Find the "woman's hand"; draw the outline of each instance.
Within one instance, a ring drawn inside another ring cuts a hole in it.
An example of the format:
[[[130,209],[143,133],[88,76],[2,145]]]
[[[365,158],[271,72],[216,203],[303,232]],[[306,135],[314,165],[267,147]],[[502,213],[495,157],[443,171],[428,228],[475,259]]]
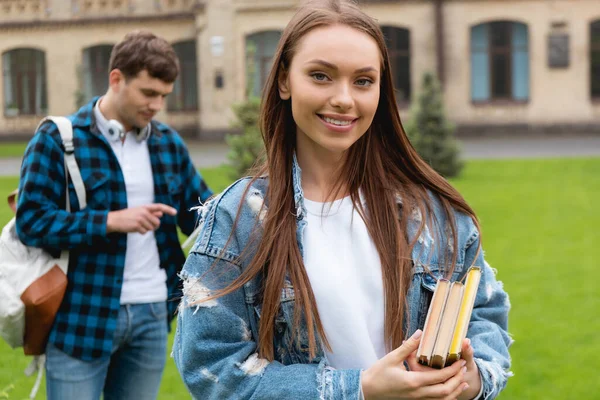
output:
[[[418,347],[422,332],[418,329],[411,337],[398,348],[385,356],[368,369],[362,372],[361,379],[363,393],[366,400],[393,399],[458,399],[465,389],[465,370],[466,360],[461,360],[446,368],[439,370],[429,368],[421,371],[408,371],[403,364],[412,356],[414,360],[414,354]]]
[[[465,374],[465,379],[469,386],[469,388],[459,396],[458,400],[470,400],[475,398],[480,391],[482,383],[479,371],[474,359],[474,351],[469,338],[464,340],[462,350],[462,357],[466,362],[467,370]]]
[[[477,396],[481,388],[481,380],[477,365],[474,361],[474,351],[471,345],[470,339],[465,339],[462,346],[461,359],[448,368],[451,368],[462,361],[466,367],[466,371],[463,378],[468,386],[457,398],[459,400],[472,400]],[[407,360],[409,367],[411,371],[419,372],[436,371],[435,369],[419,364],[416,358],[416,353],[412,353]]]

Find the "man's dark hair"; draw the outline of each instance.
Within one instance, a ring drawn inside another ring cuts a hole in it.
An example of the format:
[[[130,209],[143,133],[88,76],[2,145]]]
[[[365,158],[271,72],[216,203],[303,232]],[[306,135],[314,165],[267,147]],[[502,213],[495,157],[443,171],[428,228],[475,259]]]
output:
[[[179,73],[179,60],[173,48],[165,39],[158,37],[152,33],[147,31],[135,31],[126,35],[123,40],[115,45],[112,50],[109,65],[109,72],[115,69],[119,69],[127,79],[135,78],[139,72],[146,70],[151,77],[159,79],[167,83],[171,83],[175,81]]]

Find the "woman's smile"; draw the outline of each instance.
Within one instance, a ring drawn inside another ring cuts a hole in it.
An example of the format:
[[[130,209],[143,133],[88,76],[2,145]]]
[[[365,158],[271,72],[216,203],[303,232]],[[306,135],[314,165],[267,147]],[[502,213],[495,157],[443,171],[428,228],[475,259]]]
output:
[[[359,118],[352,116],[348,116],[336,114],[317,114],[317,115],[326,127],[330,130],[334,132],[345,133],[351,131],[355,127],[357,122]]]

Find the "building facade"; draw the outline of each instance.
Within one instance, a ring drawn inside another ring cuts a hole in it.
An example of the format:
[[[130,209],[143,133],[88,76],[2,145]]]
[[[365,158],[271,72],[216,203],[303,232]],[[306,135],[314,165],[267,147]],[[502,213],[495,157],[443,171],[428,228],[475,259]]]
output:
[[[180,58],[182,69],[166,108],[158,117],[188,135],[202,138],[219,137],[230,129],[233,119],[231,106],[253,94],[259,96],[280,36],[299,0],[0,0],[0,138],[31,135],[39,119],[46,114],[61,115],[72,113],[81,103],[106,91],[110,50],[127,32],[138,29],[150,30],[170,41]],[[410,102],[418,95],[422,74],[427,71],[436,72],[443,84],[446,110],[449,117],[464,131],[481,131],[499,129],[575,129],[600,131],[600,2],[596,0],[360,0],[363,9],[379,21],[387,41],[401,114],[407,116]]]

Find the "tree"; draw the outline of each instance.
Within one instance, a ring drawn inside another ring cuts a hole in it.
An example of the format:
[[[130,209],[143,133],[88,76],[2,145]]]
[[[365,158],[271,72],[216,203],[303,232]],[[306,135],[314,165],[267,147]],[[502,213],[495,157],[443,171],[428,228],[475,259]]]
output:
[[[246,101],[233,105],[233,110],[237,120],[232,126],[242,132],[239,134],[226,136],[226,141],[230,147],[228,155],[229,165],[233,168],[232,177],[236,179],[244,175],[258,162],[263,161],[265,154],[264,149],[264,145],[258,124],[258,120],[260,111],[260,98],[253,96],[254,78],[255,65],[254,64],[254,53],[256,50],[254,45],[250,43],[247,47],[246,57],[247,63],[247,70]]]
[[[431,73],[424,73],[421,91],[411,109],[410,118],[405,128],[409,138],[419,155],[439,173],[446,178],[458,176],[464,164],[460,158],[460,150],[459,145],[454,136],[455,126],[446,119],[443,104],[443,99],[440,85],[436,77]]]

